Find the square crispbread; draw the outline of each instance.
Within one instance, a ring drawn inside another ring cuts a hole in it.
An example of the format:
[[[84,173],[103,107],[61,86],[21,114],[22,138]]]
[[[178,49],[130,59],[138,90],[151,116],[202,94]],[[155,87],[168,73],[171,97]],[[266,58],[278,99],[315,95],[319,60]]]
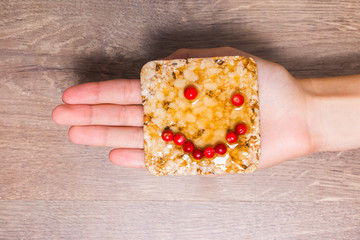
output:
[[[257,66],[253,59],[239,56],[229,56],[227,57],[197,58],[152,61],[145,64],[141,71],[141,91],[144,110],[144,139],[145,165],[153,175],[182,175],[240,173],[255,171],[259,162],[260,152],[260,131],[258,95]],[[166,143],[162,138],[162,131],[170,129],[174,134],[181,133],[199,149],[203,149],[209,146],[213,147],[219,143],[224,143],[227,147],[227,153],[221,156],[215,153],[214,157],[197,160],[189,153],[184,152],[183,148],[172,141]],[[238,140],[234,143],[227,143],[225,137],[228,131],[234,131],[235,126],[240,123],[244,123],[247,127],[247,133],[238,136]],[[184,89],[188,86],[196,87],[198,95],[195,100],[188,100],[184,95]],[[240,93],[244,98],[244,103],[239,107],[234,106],[231,101],[231,97],[236,93]]]

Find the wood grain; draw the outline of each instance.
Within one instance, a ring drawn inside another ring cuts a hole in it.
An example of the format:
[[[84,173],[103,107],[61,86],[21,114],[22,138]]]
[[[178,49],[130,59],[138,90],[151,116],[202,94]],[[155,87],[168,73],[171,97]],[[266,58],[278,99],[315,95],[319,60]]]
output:
[[[108,149],[74,145],[67,138],[67,128],[56,125],[50,118],[52,109],[61,102],[61,94],[66,88],[79,83],[119,78],[138,78],[140,68],[145,62],[162,57],[181,47],[202,48],[206,47],[231,46],[281,64],[297,77],[311,77],[334,76],[360,73],[360,2],[355,0],[347,1],[235,1],[231,0],[221,1],[152,1],[148,0],[136,1],[12,1],[0,0],[0,219],[0,239],[229,239],[360,239],[360,149],[340,152],[319,153],[289,161],[273,168],[248,175],[213,177],[175,177],[155,178],[142,169],[130,169],[113,166],[107,160]]]
[[[265,202],[238,202],[156,201],[132,201],[128,202],[106,201],[22,201],[15,204],[11,201],[3,201],[0,207],[0,217],[12,216],[12,222],[3,222],[6,230],[0,229],[0,238],[21,239],[25,238],[38,239],[48,236],[54,239],[189,239],[189,235],[194,239],[267,239],[319,239],[319,235],[324,239],[355,239],[360,235],[359,224],[359,219],[351,217],[354,211],[360,211],[359,205],[352,204],[346,205],[336,202],[313,203],[309,202],[287,203]]]

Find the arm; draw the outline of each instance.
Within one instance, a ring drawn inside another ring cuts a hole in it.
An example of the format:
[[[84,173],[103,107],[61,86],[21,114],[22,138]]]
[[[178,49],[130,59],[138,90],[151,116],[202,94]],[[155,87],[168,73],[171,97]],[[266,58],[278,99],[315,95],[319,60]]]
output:
[[[325,78],[318,78],[300,79],[301,84],[307,95],[307,106],[308,112],[307,116],[309,129],[311,135],[312,147],[314,152],[321,151],[335,151],[351,149],[360,147],[360,75]]]

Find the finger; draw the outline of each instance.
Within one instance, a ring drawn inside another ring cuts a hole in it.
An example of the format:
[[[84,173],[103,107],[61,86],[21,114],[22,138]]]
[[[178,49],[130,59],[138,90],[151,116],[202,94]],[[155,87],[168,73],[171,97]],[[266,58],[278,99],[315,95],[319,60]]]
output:
[[[179,59],[194,58],[198,58],[222,56],[232,56],[237,55],[248,56],[252,56],[249,54],[234,48],[228,47],[220,47],[218,48],[197,49],[191,49],[183,48],[176,51],[164,59]]]
[[[143,129],[139,127],[118,127],[96,126],[74,126],[69,129],[68,135],[70,139],[73,143],[87,145],[107,147],[124,148],[143,148]]]
[[[141,168],[145,167],[144,158],[144,150],[142,149],[113,149],[109,154],[109,158],[112,163],[116,165],[128,167]]]
[[[96,82],[86,83],[74,86],[67,89],[63,94],[63,102],[70,104],[99,104],[103,103],[124,104],[122,105],[131,104],[141,104],[141,89],[140,80],[121,79],[117,80],[113,80],[100,82]]]
[[[110,105],[106,104],[102,105],[74,105],[65,104],[58,106],[53,110],[52,117],[54,121],[58,124],[63,125],[102,125],[125,126],[143,126],[143,107],[140,105]]]

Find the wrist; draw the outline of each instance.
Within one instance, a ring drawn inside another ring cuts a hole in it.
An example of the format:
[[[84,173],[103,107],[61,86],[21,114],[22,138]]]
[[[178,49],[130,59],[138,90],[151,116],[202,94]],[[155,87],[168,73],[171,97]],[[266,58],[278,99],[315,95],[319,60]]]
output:
[[[324,141],[324,135],[322,123],[324,122],[321,109],[322,101],[320,97],[310,92],[306,91],[305,93],[306,97],[305,96],[306,102],[306,117],[309,135],[309,145],[310,153],[325,151],[326,147]]]

